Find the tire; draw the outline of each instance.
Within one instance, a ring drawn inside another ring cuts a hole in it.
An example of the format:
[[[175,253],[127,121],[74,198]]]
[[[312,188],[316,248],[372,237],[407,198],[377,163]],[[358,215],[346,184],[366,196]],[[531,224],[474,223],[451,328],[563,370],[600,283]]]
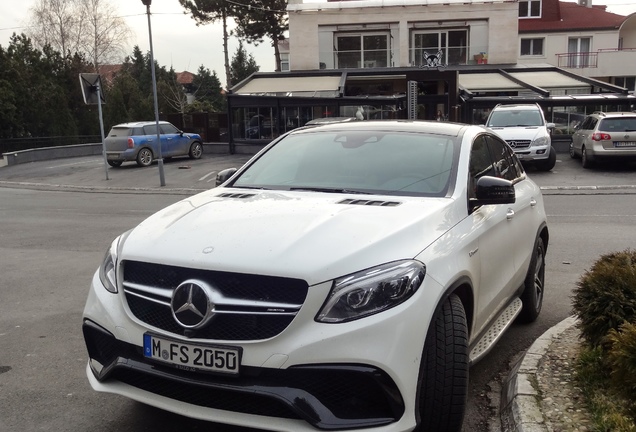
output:
[[[589,159],[585,146],[583,146],[581,150],[581,163],[583,168],[587,169],[591,168],[593,164],[592,163]]]
[[[550,146],[549,154],[547,159],[538,161],[536,162],[536,166],[539,171],[549,171],[553,169],[556,163],[556,152],[552,146]]]
[[[418,393],[416,405],[418,425],[414,431],[421,432],[457,432],[461,431],[466,404],[468,388],[469,365],[468,346],[468,334],[466,316],[462,303],[457,296],[453,294],[442,305],[441,309],[437,313],[428,331],[424,347],[418,380]]]
[[[153,160],[153,155],[151,150],[147,148],[142,148],[139,152],[137,156],[136,161],[139,166],[146,167],[151,165]]]
[[[108,160],[107,163],[112,167],[120,167],[122,165],[123,161],[113,160]]]
[[[199,142],[194,142],[190,147],[189,153],[189,157],[192,159],[200,159],[202,156],[203,152],[203,148],[201,143]]]
[[[574,150],[573,141],[571,141],[569,145],[569,154],[572,159],[576,159],[577,157],[577,156]]]
[[[527,323],[534,322],[541,312],[544,295],[545,277],[545,248],[543,240],[540,237],[536,240],[532,257],[524,283],[524,290],[521,296],[523,306],[518,318],[519,322]]]

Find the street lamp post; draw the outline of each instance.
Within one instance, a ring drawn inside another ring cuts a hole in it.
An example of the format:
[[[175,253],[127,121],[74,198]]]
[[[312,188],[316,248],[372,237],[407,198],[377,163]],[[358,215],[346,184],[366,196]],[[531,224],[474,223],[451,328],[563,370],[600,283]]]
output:
[[[158,145],[158,162],[160,181],[160,186],[165,186],[165,180],[163,162],[159,124],[159,118],[158,103],[155,68],[152,38],[150,10],[150,6],[153,0],[141,0],[146,7],[146,11],[148,19],[149,40],[150,48],[150,64],[153,89],[154,105],[157,137]]]

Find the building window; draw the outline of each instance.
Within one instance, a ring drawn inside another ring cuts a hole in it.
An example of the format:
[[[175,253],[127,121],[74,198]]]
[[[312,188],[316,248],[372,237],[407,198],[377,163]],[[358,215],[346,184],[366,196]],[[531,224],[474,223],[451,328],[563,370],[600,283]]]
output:
[[[290,71],[289,54],[290,53],[281,53],[280,56],[280,71],[284,72],[286,71]]]
[[[389,33],[365,33],[363,34],[339,34],[335,36],[336,54],[336,62],[337,68],[364,68],[385,67],[389,66]]]
[[[519,0],[519,18],[541,18],[541,0]]]
[[[463,29],[461,30],[423,31],[414,32],[412,36],[412,55],[411,62],[415,65],[421,66],[452,65],[467,64],[468,40],[468,31]]]
[[[573,68],[584,68],[590,66],[591,37],[575,37],[568,39],[568,67]]]
[[[631,92],[634,93],[636,90],[636,77],[634,76],[629,76],[625,77],[615,77],[614,80],[614,84],[618,86],[623,87],[627,89]]]
[[[540,56],[544,55],[543,47],[544,45],[544,38],[535,38],[533,39],[521,39],[521,47],[520,52],[521,56]]]

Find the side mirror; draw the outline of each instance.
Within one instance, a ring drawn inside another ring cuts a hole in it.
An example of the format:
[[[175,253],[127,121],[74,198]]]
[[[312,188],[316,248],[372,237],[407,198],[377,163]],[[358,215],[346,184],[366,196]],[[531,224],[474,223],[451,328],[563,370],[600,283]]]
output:
[[[470,198],[470,207],[471,211],[476,207],[484,205],[510,204],[515,203],[516,199],[514,186],[511,181],[505,179],[489,176],[483,176],[478,179],[476,185],[475,198]]]
[[[229,168],[219,172],[216,177],[216,185],[214,186],[218,186],[224,183],[237,172],[237,168]]]
[[[556,124],[554,123],[547,123],[546,125],[547,129],[552,130],[556,128]]]

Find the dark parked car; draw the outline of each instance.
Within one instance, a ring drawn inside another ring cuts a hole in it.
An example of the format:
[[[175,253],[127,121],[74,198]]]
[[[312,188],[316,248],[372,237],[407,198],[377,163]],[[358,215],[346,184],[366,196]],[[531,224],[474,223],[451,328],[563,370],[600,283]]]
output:
[[[157,123],[153,121],[120,124],[113,127],[105,139],[104,143],[108,164],[114,167],[119,167],[124,161],[136,161],[139,166],[149,166],[153,160],[159,157],[159,147],[157,141]],[[202,140],[200,134],[186,133],[182,132],[169,122],[159,122],[161,145],[161,156],[165,158],[176,156],[188,156],[193,159],[201,158],[203,151]]]

